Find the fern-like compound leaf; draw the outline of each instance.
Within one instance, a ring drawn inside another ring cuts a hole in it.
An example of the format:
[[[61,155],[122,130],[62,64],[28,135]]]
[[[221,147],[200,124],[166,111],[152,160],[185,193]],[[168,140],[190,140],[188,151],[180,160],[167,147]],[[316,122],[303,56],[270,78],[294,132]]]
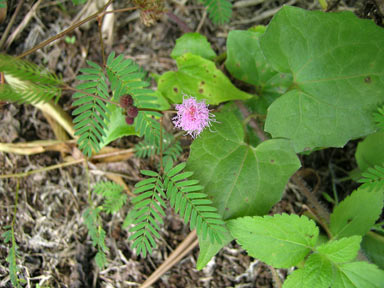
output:
[[[132,222],[135,226],[129,230],[133,233],[129,238],[129,239],[134,241],[132,248],[136,248],[136,253],[146,257],[147,253],[152,254],[152,249],[156,248],[155,238],[160,238],[159,232],[160,228],[159,224],[163,224],[162,218],[166,215],[163,209],[166,205],[163,199],[166,198],[162,188],[161,178],[159,174],[153,171],[144,170],[140,172],[144,175],[150,176],[152,177],[138,182],[135,186],[134,194],[138,195],[134,199],[133,197],[132,202],[134,205],[133,215],[131,215],[133,220]]]
[[[179,156],[181,155],[182,149],[180,142],[175,139],[172,134],[168,133],[163,133],[163,153],[164,157],[171,157],[172,161],[176,161]],[[155,155],[160,155],[160,143],[155,140],[161,139],[159,138],[153,139],[152,143],[146,138],[135,146],[135,153],[137,157],[142,158],[146,158],[151,157]]]
[[[126,194],[123,193],[124,190],[122,186],[121,186],[116,183],[109,181],[105,182],[100,182],[95,185],[94,189],[94,193],[102,195],[104,198],[103,210],[110,214],[118,212],[125,203],[127,198]]]
[[[98,250],[95,261],[100,268],[104,267],[106,263],[106,256],[105,254],[108,250],[107,245],[106,247],[105,240],[106,232],[102,227],[100,223],[100,216],[99,214],[101,210],[100,206],[96,208],[90,207],[83,213],[84,222],[87,228],[92,241],[93,246],[97,247]]]
[[[75,134],[79,136],[78,142],[79,148],[83,153],[89,157],[92,155],[92,148],[97,152],[101,149],[99,144],[102,140],[102,137],[106,135],[104,131],[107,127],[107,123],[109,120],[108,110],[106,106],[105,102],[93,96],[96,95],[102,99],[109,99],[107,80],[101,67],[90,61],[86,62],[93,68],[84,68],[80,70],[83,74],[77,76],[77,79],[84,81],[75,88],[82,92],[77,92],[72,96],[75,100],[72,106],[80,106],[71,113],[77,117],[74,120],[75,125],[74,127],[76,131]]]
[[[2,234],[3,240],[4,238],[4,243],[11,243],[11,246],[9,250],[8,255],[6,258],[7,263],[8,261],[9,269],[9,273],[12,285],[15,287],[21,287],[20,283],[20,279],[18,277],[19,268],[16,262],[16,260],[18,256],[18,247],[15,240],[14,233],[12,226],[6,226],[3,228],[8,229]]]
[[[113,93],[113,99],[118,102],[122,95],[128,94],[132,96],[136,107],[150,109],[157,109],[159,105],[155,104],[157,98],[153,90],[145,88],[151,84],[147,81],[145,81],[146,73],[135,63],[130,59],[124,59],[123,54],[116,57],[114,52],[112,52],[107,59],[106,68],[106,72],[111,85],[111,89]],[[140,111],[134,122],[135,129],[138,133],[140,137],[144,136],[147,141],[150,145],[155,145],[159,142],[160,124],[155,120],[163,115],[159,113],[150,111]]]
[[[198,184],[198,180],[187,180],[193,174],[190,172],[182,172],[185,167],[185,163],[182,163],[170,169],[167,166],[164,170],[164,181],[167,185],[166,194],[170,202],[170,204],[185,222],[190,222],[190,226],[191,230],[195,229],[199,237],[206,239],[208,235],[210,240],[213,243],[217,242],[221,244],[222,240],[221,234],[225,231],[224,222],[218,213],[216,208],[212,206],[212,201],[208,199],[208,195],[202,192],[204,187]]]
[[[124,59],[124,55],[120,55],[116,57],[113,51],[108,57],[106,65],[106,72],[110,81],[112,91],[114,95],[114,99],[119,100],[122,95],[128,94],[132,95],[135,101],[136,106],[144,108],[143,103],[140,103],[146,100],[140,94],[152,94],[154,91],[147,89],[143,89],[149,86],[149,82],[143,80],[145,76],[145,72],[143,72],[139,65],[135,63],[130,59]],[[137,98],[142,98],[141,101],[137,101]]]
[[[138,133],[140,137],[144,136],[149,146],[158,146],[159,141],[160,137],[160,123],[155,119],[162,116],[161,114],[157,112],[147,111],[140,111],[135,119],[134,126],[135,124],[135,129]]]
[[[372,167],[367,169],[368,170],[361,175],[364,177],[357,182],[363,183],[362,188],[365,188],[373,191],[380,190],[384,191],[384,167],[382,166],[375,165],[372,169]]]
[[[232,15],[232,5],[230,1],[228,0],[202,0],[203,4],[206,6],[209,17],[212,21],[213,23],[218,25],[226,23],[228,23]]]
[[[8,84],[2,84],[0,88],[0,100],[22,103],[33,103],[46,102],[55,97],[57,101],[61,95],[61,87],[63,83],[60,78],[54,74],[47,71],[30,62],[13,57],[8,55],[0,54],[0,71],[4,72]]]

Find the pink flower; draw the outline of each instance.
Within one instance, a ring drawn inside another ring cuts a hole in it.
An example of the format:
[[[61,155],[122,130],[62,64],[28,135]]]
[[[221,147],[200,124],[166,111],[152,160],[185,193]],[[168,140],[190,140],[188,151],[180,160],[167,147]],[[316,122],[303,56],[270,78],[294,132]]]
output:
[[[215,120],[213,114],[209,112],[208,106],[205,102],[205,100],[200,101],[202,102],[197,102],[193,96],[187,99],[183,99],[183,104],[176,104],[177,115],[172,119],[175,126],[176,127],[185,131],[194,138],[200,134],[203,131],[205,127],[210,127],[210,122]]]

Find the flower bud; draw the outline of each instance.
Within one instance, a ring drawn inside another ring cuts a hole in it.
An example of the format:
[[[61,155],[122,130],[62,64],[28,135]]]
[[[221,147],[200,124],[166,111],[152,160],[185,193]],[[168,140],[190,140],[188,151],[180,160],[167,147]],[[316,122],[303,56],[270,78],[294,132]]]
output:
[[[125,120],[128,125],[132,125],[134,122],[134,118],[127,116],[125,119]]]
[[[128,94],[129,95],[124,95],[120,97],[120,106],[123,108],[127,108],[132,105],[133,105],[133,100],[132,96]]]
[[[127,115],[132,118],[134,118],[138,115],[138,111],[137,107],[133,106],[131,106],[127,108]]]

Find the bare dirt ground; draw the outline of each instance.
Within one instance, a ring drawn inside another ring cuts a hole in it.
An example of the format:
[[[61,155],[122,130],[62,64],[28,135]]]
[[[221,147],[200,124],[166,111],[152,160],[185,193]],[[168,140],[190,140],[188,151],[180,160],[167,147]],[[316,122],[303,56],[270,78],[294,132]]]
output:
[[[34,287],[38,284],[43,287],[139,287],[189,234],[189,229],[169,208],[158,246],[152,255],[144,259],[136,255],[131,249],[127,231],[120,227],[130,207],[129,203],[117,215],[104,217],[104,228],[107,232],[108,258],[109,263],[107,269],[99,270],[92,259],[96,254],[81,217],[87,206],[86,172],[81,164],[21,177],[15,229],[16,241],[19,247],[18,263],[20,267],[20,276],[26,280],[26,287]],[[281,269],[276,271],[259,261],[248,256],[234,242],[226,247],[200,272],[195,269],[198,253],[197,247],[161,277],[152,287],[280,287],[273,279],[285,279],[288,271]],[[152,73],[162,73],[176,68],[175,61],[169,57],[176,39],[182,35],[184,28],[165,15],[154,26],[146,27],[141,23],[136,12],[115,14],[113,38],[106,48],[107,54],[111,51],[131,57],[146,70]],[[197,30],[208,38],[214,50],[219,53],[225,51],[225,40],[229,31],[235,29],[246,29],[257,24],[267,24],[273,15],[284,3],[310,9],[321,9],[317,1],[296,0],[284,1],[234,1],[233,16],[230,23],[219,27],[213,25],[206,16],[203,6],[196,1],[174,0],[166,4],[167,8],[188,26],[193,31]],[[14,40],[3,47],[2,53],[18,55],[66,28],[77,19],[82,19],[85,11],[79,14],[83,6],[73,6],[70,1],[24,1],[9,34]],[[69,34],[77,38],[73,44],[60,39],[26,58],[61,75],[67,84],[74,86],[76,75],[87,59],[100,63],[101,55],[98,40],[97,22],[93,21]],[[337,179],[346,176],[355,166],[354,159],[355,143],[350,143],[343,149],[326,149],[301,158],[304,167],[309,170],[306,180],[315,193],[337,189],[340,196],[352,190],[355,185],[351,182],[336,183]],[[31,105],[19,105],[7,103],[0,107],[0,143],[13,143],[52,139],[56,139],[51,127],[41,111]],[[0,175],[30,171],[60,163],[64,160],[60,152],[49,152],[27,156],[0,152]],[[106,180],[105,171],[123,174],[126,184],[131,188],[139,179],[138,171],[153,164],[133,156],[124,161],[96,164],[90,167],[91,182]],[[15,200],[16,178],[0,179],[0,234],[4,232],[4,226],[11,224]],[[361,17],[374,19],[379,25],[383,25],[382,14],[375,1],[346,1],[332,1],[334,10],[351,10]],[[295,185],[289,183],[283,198],[273,209],[274,214],[285,211],[299,213],[305,209],[305,200],[295,192]],[[0,239],[0,287],[11,287],[6,256],[10,247]],[[7,17],[0,25],[0,34],[3,34],[19,2],[10,0]],[[130,148],[138,141],[136,137],[126,137],[113,143],[113,147]],[[71,113],[71,93],[65,92],[58,103],[67,113]],[[126,7],[130,1],[115,1],[114,9]],[[21,31],[19,24],[29,17],[29,21]],[[189,151],[185,150],[184,159]]]

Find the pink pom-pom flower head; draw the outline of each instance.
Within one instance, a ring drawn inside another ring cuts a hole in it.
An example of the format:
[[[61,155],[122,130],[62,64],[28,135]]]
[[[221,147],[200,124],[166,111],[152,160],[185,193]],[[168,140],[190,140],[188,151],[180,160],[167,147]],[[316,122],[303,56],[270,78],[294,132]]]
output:
[[[198,103],[194,97],[191,97],[187,99],[184,98],[182,104],[176,104],[177,115],[172,119],[175,127],[181,129],[185,131],[194,138],[200,134],[205,128],[211,125],[210,121],[215,121],[213,114],[209,112],[208,106],[205,102],[205,100],[199,101]]]

